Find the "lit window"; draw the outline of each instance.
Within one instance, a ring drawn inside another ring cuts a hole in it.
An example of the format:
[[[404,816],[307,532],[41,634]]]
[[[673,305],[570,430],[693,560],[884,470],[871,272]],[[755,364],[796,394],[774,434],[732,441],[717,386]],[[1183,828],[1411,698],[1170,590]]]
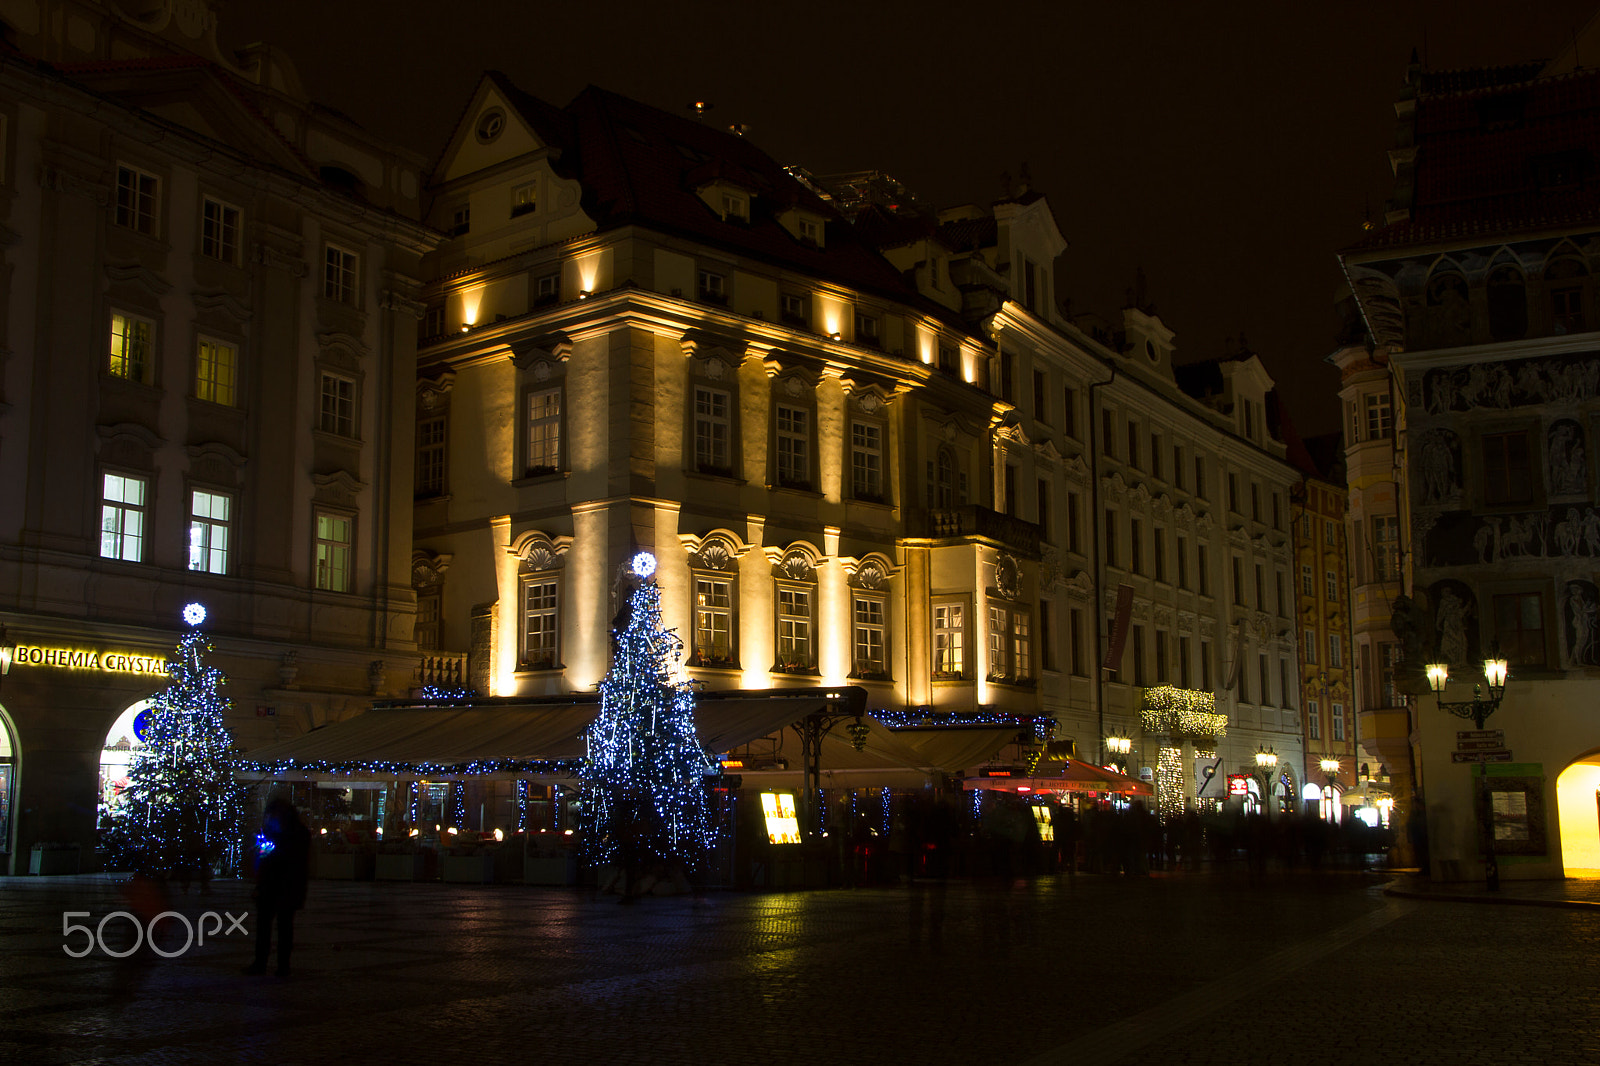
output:
[[[444,416],[436,416],[420,420],[417,429],[416,452],[416,494],[423,497],[440,495],[444,492],[446,461],[446,420]]]
[[[803,409],[781,405],[777,408],[777,482],[782,487],[810,488],[809,443],[809,412]]]
[[[851,433],[851,442],[852,495],[857,499],[877,501],[882,499],[882,427],[873,423],[853,422]]]
[[[940,679],[958,679],[964,675],[964,646],[965,642],[964,605],[949,604],[933,606],[933,677]]]
[[[315,521],[316,531],[315,554],[315,588],[339,592],[351,591],[352,520],[348,517],[318,511]]]
[[[351,439],[355,436],[355,382],[339,375],[321,373],[319,427],[322,431]]]
[[[103,478],[101,536],[101,557],[133,562],[142,561],[146,512],[147,478],[108,473]]]
[[[525,476],[553,473],[559,469],[561,436],[561,389],[555,388],[530,393],[528,398],[527,453]]]
[[[202,219],[201,252],[207,257],[235,265],[238,260],[240,217],[240,209],[207,196],[203,200]]]
[[[354,306],[357,301],[358,261],[356,253],[333,244],[327,244],[325,248],[323,297]]]
[[[528,581],[523,588],[523,633],[522,666],[529,669],[552,669],[558,665],[558,589],[556,580]]]
[[[235,402],[235,384],[237,373],[237,353],[234,347],[214,340],[202,339],[198,345],[195,395],[198,399],[231,407]]]
[[[813,667],[812,645],[811,596],[810,590],[791,587],[779,587],[778,595],[778,668],[787,671],[806,671]]]
[[[720,304],[726,304],[727,298],[726,279],[724,275],[708,271],[700,271],[698,275],[699,299],[705,302]]]
[[[154,326],[148,321],[113,310],[111,318],[109,362],[107,368],[110,375],[144,383],[149,380],[152,363]]]
[[[115,213],[115,224],[151,236],[156,235],[158,213],[159,179],[155,176],[131,166],[119,164],[117,168],[117,183]]]
[[[730,446],[731,434],[730,395],[724,391],[700,387],[695,387],[694,439],[696,468],[702,472],[731,476]]]
[[[856,596],[853,604],[854,626],[854,676],[868,678],[885,676],[886,672],[885,646],[886,642],[885,605],[883,600],[875,597]]]
[[[512,218],[532,213],[537,210],[537,183],[527,183],[513,188],[511,196],[511,208],[510,213]]]
[[[734,662],[732,616],[732,581],[697,577],[695,581],[696,595],[694,665],[732,666]]]
[[[226,495],[197,489],[191,492],[188,569],[216,574],[227,574],[228,570],[231,498]]]

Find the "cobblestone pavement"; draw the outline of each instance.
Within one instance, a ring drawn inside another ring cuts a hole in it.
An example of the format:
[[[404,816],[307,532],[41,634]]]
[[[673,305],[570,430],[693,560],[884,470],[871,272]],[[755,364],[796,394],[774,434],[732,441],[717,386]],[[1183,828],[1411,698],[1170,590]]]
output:
[[[1359,1062],[1380,1048],[1385,1061],[1420,1063],[1600,1063],[1600,991],[1593,962],[1600,947],[1600,913],[1532,907],[1485,907],[1386,897],[1377,876],[1281,874],[1253,880],[1245,876],[1055,877],[1029,882],[931,884],[867,890],[648,899],[631,908],[579,891],[514,887],[313,882],[289,980],[241,975],[251,947],[237,931],[165,960],[145,946],[120,961],[100,952],[68,959],[62,911],[90,912],[71,921],[94,925],[112,911],[239,912],[250,908],[246,885],[218,884],[211,895],[135,900],[107,878],[0,878],[0,1063],[403,1063],[436,1061],[684,1064],[735,1058],[769,1064],[1028,1064],[1235,1063],[1242,1060]],[[182,924],[168,917],[158,927],[158,947],[175,954],[184,942]],[[116,917],[104,929],[113,952],[132,946],[131,922]]]

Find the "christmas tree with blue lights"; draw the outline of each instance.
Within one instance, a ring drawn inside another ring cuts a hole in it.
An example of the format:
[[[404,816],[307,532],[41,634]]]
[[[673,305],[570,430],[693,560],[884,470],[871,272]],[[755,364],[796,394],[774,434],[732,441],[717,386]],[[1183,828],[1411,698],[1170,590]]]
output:
[[[712,836],[705,778],[715,767],[697,738],[694,719],[695,696],[688,682],[673,680],[672,666],[682,654],[682,641],[662,626],[659,588],[653,579],[654,559],[643,552],[630,563],[632,592],[613,632],[614,663],[601,684],[601,711],[586,733],[588,752],[581,769],[582,793],[580,820],[586,853],[593,864],[615,864],[624,870],[624,895],[634,891],[639,874],[654,866],[693,868],[703,858]]]
[[[108,842],[115,865],[149,877],[181,881],[186,890],[190,880],[206,881],[219,862],[226,870],[238,862],[244,805],[249,789],[234,778],[240,752],[223,720],[228,703],[217,690],[226,680],[221,671],[202,662],[210,646],[199,626],[206,614],[199,604],[190,604],[183,612],[189,627],[168,664],[171,683],[150,700],[143,750],[136,755],[129,771],[129,782],[114,813]]]

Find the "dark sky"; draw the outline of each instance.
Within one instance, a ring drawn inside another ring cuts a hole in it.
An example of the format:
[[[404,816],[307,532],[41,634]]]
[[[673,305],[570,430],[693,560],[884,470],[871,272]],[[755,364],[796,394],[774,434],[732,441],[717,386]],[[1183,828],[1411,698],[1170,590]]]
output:
[[[1337,249],[1355,239],[1368,209],[1378,218],[1391,184],[1386,155],[1395,125],[1392,107],[1413,45],[1433,69],[1509,63],[1552,56],[1596,10],[1596,0],[1542,0],[1526,5],[1494,0],[1279,0],[956,3],[743,3],[498,0],[234,0],[221,10],[219,35],[227,47],[263,39],[287,50],[313,98],[342,110],[379,135],[435,157],[484,69],[499,69],[529,92],[559,106],[591,83],[672,111],[706,99],[718,123],[747,123],[753,140],[775,158],[821,173],[873,168],[891,172],[931,206],[992,201],[1026,162],[1034,187],[1048,196],[1067,241],[1060,295],[1115,322],[1139,266],[1147,273],[1147,296],[1176,335],[1179,361],[1222,354],[1226,338],[1243,334],[1274,375],[1303,434],[1337,430],[1336,375],[1322,360],[1332,348]]]

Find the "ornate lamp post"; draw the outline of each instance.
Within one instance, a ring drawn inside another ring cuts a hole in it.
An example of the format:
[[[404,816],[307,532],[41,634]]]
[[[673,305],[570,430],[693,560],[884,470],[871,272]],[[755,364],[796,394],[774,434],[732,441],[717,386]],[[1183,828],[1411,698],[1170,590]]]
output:
[[[1111,755],[1111,763],[1117,767],[1119,772],[1125,775],[1128,773],[1128,756],[1131,751],[1131,739],[1125,735],[1120,733],[1110,735],[1105,739],[1106,749]]]
[[[1263,813],[1270,815],[1271,811],[1272,781],[1276,766],[1278,762],[1278,757],[1272,748],[1264,745],[1255,754],[1255,760],[1259,777],[1262,784],[1262,795]]]
[[[1435,694],[1439,708],[1459,718],[1471,720],[1478,731],[1483,730],[1485,721],[1498,709],[1504,695],[1509,665],[1504,659],[1484,660],[1484,676],[1488,690],[1486,696],[1482,685],[1475,683],[1471,700],[1445,700],[1445,692],[1448,681],[1448,665],[1440,663],[1426,665],[1426,675]],[[1497,891],[1499,886],[1498,864],[1494,846],[1494,826],[1486,775],[1487,755],[1480,751],[1478,783],[1474,799],[1480,811],[1485,843],[1485,882],[1488,890]]]
[[[1338,759],[1331,756],[1326,756],[1320,760],[1319,766],[1327,780],[1327,790],[1325,794],[1325,801],[1327,805],[1327,812],[1324,818],[1330,822],[1337,823],[1339,813],[1334,794],[1334,790],[1340,768],[1340,763]]]

